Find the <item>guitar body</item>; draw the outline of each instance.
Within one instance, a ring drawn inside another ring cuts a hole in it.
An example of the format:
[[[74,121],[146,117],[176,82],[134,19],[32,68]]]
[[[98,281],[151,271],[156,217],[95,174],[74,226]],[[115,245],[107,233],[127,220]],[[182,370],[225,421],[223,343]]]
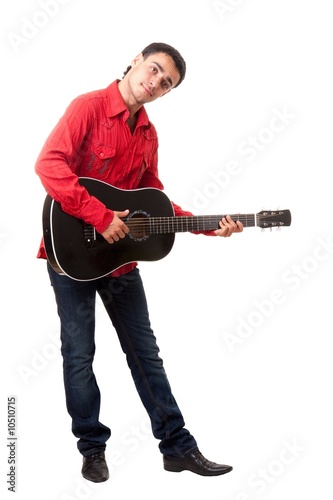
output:
[[[130,213],[125,222],[130,229],[130,233],[115,243],[110,244],[90,226],[86,224],[81,220],[67,214],[62,210],[60,204],[55,201],[48,195],[45,200],[43,210],[43,228],[44,242],[48,260],[55,271],[80,281],[87,281],[107,275],[124,264],[137,261],[154,261],[164,258],[172,249],[175,237],[174,233],[158,234],[148,234],[143,229],[137,230],[135,222],[138,219],[143,220],[152,217],[174,217],[173,207],[169,199],[162,191],[152,188],[147,188],[132,190],[121,190],[99,180],[87,178],[80,178],[80,184],[84,186],[90,194],[98,199],[110,209],[117,211],[122,211],[129,209]]]

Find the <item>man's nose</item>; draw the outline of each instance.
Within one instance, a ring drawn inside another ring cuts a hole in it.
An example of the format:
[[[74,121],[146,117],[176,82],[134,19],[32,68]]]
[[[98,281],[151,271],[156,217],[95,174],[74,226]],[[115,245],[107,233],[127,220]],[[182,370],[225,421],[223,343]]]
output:
[[[150,80],[150,86],[151,88],[155,88],[156,86],[156,77],[151,77]]]
[[[157,75],[156,76],[152,76],[150,79],[150,84],[151,88],[155,89],[160,85],[162,81],[162,77]]]

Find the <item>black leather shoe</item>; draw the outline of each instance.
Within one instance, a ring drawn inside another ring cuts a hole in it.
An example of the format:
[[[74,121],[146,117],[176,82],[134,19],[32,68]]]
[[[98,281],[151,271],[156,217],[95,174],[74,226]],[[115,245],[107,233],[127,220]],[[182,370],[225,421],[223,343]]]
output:
[[[164,465],[164,469],[168,471],[175,472],[180,472],[186,470],[190,471],[197,474],[204,476],[216,476],[224,474],[233,470],[232,466],[219,464],[210,461],[205,458],[199,451],[195,451],[186,455],[184,458],[178,458],[163,456]]]
[[[88,456],[83,458],[82,475],[85,479],[96,483],[103,482],[109,479],[109,471],[105,459],[105,454],[101,451]]]

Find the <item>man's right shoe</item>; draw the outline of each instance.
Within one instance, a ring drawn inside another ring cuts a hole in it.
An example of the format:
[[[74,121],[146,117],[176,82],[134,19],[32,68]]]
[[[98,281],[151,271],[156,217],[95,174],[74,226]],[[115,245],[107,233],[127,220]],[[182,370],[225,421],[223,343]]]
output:
[[[229,465],[220,464],[207,460],[198,450],[184,456],[183,458],[169,457],[164,455],[163,458],[164,465],[164,469],[171,472],[179,472],[187,470],[202,476],[217,476],[225,474],[233,470],[233,467]]]
[[[105,455],[102,451],[83,457],[82,476],[86,479],[93,482],[98,483],[103,482],[109,479],[109,471],[105,459]]]

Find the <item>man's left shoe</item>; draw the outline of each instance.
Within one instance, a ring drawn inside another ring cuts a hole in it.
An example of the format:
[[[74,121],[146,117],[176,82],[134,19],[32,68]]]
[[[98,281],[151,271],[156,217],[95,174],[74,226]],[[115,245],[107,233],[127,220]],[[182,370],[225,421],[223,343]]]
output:
[[[88,457],[83,457],[82,474],[83,477],[88,480],[97,483],[103,482],[109,479],[109,472],[105,458],[105,453],[102,451],[96,453],[86,456]]]
[[[165,470],[173,472],[180,472],[186,470],[190,471],[197,474],[204,476],[216,476],[224,474],[229,472],[233,470],[232,466],[220,464],[207,460],[199,451],[195,451],[186,455],[184,458],[177,458],[173,457],[163,456],[164,468]]]

